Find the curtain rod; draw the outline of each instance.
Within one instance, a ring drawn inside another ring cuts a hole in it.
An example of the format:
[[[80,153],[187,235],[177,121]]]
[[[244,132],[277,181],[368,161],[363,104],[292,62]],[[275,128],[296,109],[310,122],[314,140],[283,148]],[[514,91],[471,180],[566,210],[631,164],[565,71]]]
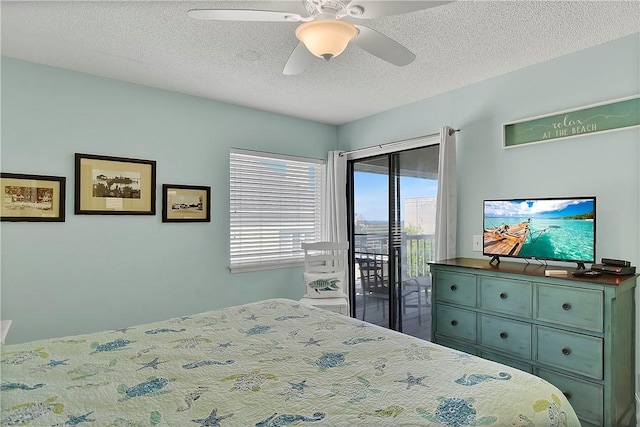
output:
[[[392,142],[388,143],[371,146],[349,151],[341,152],[339,155],[340,157],[358,152],[375,148],[381,148],[393,145],[407,142],[420,139],[425,138],[436,136],[440,134],[440,132],[431,134],[420,136]],[[450,129],[449,134],[450,136],[455,133],[460,131],[460,129]]]

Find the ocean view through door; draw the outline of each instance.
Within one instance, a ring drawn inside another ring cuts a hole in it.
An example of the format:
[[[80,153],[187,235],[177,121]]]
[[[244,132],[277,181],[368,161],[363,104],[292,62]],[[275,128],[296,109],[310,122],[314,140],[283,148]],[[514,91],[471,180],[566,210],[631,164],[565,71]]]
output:
[[[365,321],[426,339],[430,338],[431,281],[428,263],[435,258],[435,223],[439,144],[349,161],[350,196],[349,211],[352,248],[352,270],[355,276],[352,293],[355,316]]]

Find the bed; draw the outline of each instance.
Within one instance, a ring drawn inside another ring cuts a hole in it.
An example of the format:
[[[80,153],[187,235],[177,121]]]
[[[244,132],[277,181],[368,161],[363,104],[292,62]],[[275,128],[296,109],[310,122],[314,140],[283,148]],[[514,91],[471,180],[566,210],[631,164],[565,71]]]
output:
[[[1,363],[1,426],[192,426],[214,427],[236,426],[423,426],[427,425],[560,426],[580,426],[574,411],[559,389],[537,377],[515,369],[334,313],[285,299],[274,299],[147,324],[84,335],[2,346]]]

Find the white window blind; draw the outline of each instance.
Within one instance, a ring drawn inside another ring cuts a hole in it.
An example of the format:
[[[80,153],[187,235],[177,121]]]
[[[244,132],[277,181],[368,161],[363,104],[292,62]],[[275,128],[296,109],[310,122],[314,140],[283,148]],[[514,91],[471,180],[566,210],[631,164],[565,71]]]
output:
[[[321,240],[323,224],[325,175],[325,163],[320,160],[302,158],[236,149],[232,149],[230,155],[230,267],[232,272],[258,270],[301,265],[304,259],[301,243]]]

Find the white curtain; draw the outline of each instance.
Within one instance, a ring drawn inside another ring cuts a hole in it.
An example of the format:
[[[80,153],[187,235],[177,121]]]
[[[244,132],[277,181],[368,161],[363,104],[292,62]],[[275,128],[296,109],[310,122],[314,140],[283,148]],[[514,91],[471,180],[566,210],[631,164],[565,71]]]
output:
[[[325,240],[331,242],[347,242],[347,214],[346,191],[346,183],[347,163],[346,156],[340,156],[341,151],[331,151],[328,153],[327,168],[327,184],[326,188],[325,217],[326,221],[324,233]]]
[[[440,133],[439,163],[438,172],[438,186],[436,212],[436,234],[435,238],[436,244],[436,261],[452,258],[456,256],[457,199],[455,130],[446,126],[441,128]]]
[[[342,243],[348,241],[347,237],[347,206],[346,191],[347,169],[347,160],[346,156],[340,156],[341,151],[330,151],[328,154],[327,167],[327,182],[326,191],[325,214],[324,241]],[[343,261],[347,275],[345,276],[350,278],[348,268],[349,264],[348,259],[348,251],[345,251],[345,258]],[[348,287],[345,287],[345,291],[348,295]]]

